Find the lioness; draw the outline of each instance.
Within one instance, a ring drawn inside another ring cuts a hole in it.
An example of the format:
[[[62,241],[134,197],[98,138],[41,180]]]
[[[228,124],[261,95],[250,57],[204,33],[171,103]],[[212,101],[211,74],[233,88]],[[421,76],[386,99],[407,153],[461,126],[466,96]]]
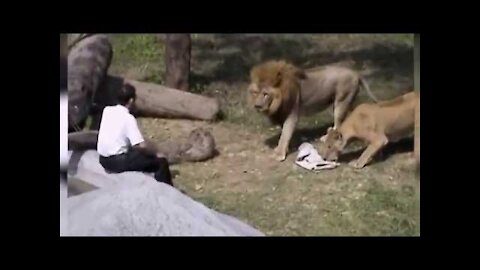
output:
[[[189,136],[185,142],[181,142],[177,140],[172,140],[166,141],[157,145],[150,141],[149,142],[150,150],[156,153],[160,153],[165,156],[170,164],[176,164],[184,162],[195,162],[204,161],[215,156],[216,152],[216,146],[214,138],[211,132],[203,128],[196,128],[190,132]]]
[[[250,77],[251,83],[248,88],[250,101],[258,111],[267,115],[273,124],[282,125],[282,130],[280,139],[274,153],[277,160],[281,161],[285,160],[291,138],[296,127],[300,113],[312,113],[322,111],[334,103],[334,129],[340,125],[358,92],[361,85],[365,89],[372,99],[376,101],[376,98],[372,95],[366,82],[358,73],[348,68],[332,66],[310,72],[305,71],[285,61],[269,61],[251,68]]]
[[[393,99],[375,104],[362,104],[356,107],[340,126],[338,129],[329,128],[325,137],[322,138],[319,147],[319,154],[325,159],[331,161],[336,161],[339,155],[343,150],[351,138],[357,138],[370,143],[364,151],[358,160],[350,162],[350,165],[357,169],[362,168],[368,163],[377,152],[389,142],[394,142],[411,135],[414,133],[414,127],[420,123],[414,123],[420,119],[414,115],[419,112],[420,94],[413,92],[408,93]],[[415,135],[419,135],[418,131]]]

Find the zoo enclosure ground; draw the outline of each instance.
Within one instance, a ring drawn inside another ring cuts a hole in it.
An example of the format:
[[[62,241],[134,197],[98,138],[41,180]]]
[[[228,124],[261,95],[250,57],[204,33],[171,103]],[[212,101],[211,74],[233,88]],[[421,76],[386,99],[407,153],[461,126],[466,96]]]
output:
[[[261,35],[251,34],[192,34],[192,60],[191,91],[219,98],[224,115],[224,120],[210,123],[197,121],[140,118],[140,124],[146,135],[157,142],[167,139],[176,138],[184,139],[194,127],[206,127],[211,129],[216,139],[220,156],[203,163],[173,165],[172,169],[176,174],[175,182],[192,197],[212,208],[234,216],[252,225],[269,235],[420,235],[420,195],[419,182],[413,171],[412,140],[406,140],[388,147],[381,158],[362,170],[354,170],[345,164],[337,169],[315,173],[304,170],[293,164],[297,147],[303,140],[315,143],[332,122],[331,110],[302,119],[294,136],[290,154],[282,164],[268,157],[280,133],[279,128],[271,126],[266,119],[249,108],[246,103],[245,89],[248,79],[248,71],[254,65],[267,59],[284,58],[302,67],[309,68],[330,64],[349,66],[363,72],[374,94],[380,99],[388,99],[411,90],[413,85],[413,34],[324,34],[320,35],[290,34]],[[114,57],[110,73],[134,79],[160,83],[164,83],[164,71],[163,56],[164,50],[163,35],[116,35],[111,35],[114,48]],[[362,144],[353,143],[344,161],[359,156]],[[362,90],[355,104],[370,101]]]

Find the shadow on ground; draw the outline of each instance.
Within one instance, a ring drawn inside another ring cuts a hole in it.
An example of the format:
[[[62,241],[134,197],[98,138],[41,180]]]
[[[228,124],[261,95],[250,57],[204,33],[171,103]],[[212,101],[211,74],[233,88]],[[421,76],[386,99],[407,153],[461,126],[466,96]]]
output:
[[[327,130],[332,124],[328,124],[311,128],[300,128],[296,130],[292,137],[292,139],[289,145],[289,151],[296,151],[300,145],[304,142],[312,142],[318,139],[325,134],[326,134]],[[281,135],[281,132],[265,140],[265,144],[270,148],[274,148],[277,146],[279,139]]]
[[[203,84],[213,81],[222,81],[230,83],[248,80],[248,73],[252,66],[261,62],[272,59],[285,59],[304,68],[308,68],[335,63],[342,61],[351,61],[355,69],[360,70],[367,65],[374,71],[368,76],[374,76],[380,79],[389,80],[396,76],[413,78],[413,49],[407,45],[394,43],[375,43],[371,46],[361,47],[357,50],[333,52],[322,50],[320,45],[308,38],[304,37],[281,38],[277,35],[245,35],[219,34],[210,39],[201,39],[194,41],[193,50],[193,73],[191,78],[193,84]]]

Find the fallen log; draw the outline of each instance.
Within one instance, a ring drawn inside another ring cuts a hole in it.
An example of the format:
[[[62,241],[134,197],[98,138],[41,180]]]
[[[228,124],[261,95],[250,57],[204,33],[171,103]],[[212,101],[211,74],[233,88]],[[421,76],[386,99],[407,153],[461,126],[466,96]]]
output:
[[[143,82],[132,80],[126,80],[120,77],[108,76],[105,81],[104,87],[98,90],[98,94],[95,103],[100,107],[107,105],[115,104],[116,94],[124,82],[130,83],[136,88],[137,98],[134,113],[139,116],[165,118],[177,118],[199,120],[215,120],[219,113],[220,109],[219,103],[217,99],[204,96],[166,87],[158,84]]]

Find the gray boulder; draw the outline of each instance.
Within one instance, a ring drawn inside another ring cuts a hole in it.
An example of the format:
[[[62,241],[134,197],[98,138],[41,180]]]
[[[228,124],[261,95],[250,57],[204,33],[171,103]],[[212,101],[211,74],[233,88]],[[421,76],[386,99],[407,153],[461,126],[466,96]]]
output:
[[[67,205],[67,182],[64,178],[63,180],[61,175],[60,180],[60,235],[66,235],[67,233]]]
[[[83,129],[86,119],[91,112],[94,100],[97,92],[106,75],[112,59],[113,51],[108,35],[102,34],[94,34],[92,35],[81,36],[79,41],[72,47],[68,55],[68,93],[69,101],[68,106],[69,130],[72,131],[79,129]]]
[[[141,172],[110,173],[106,172],[99,162],[99,156],[97,152],[93,150],[89,150],[84,152],[78,151],[68,151],[69,157],[68,176],[80,179],[99,188],[108,187],[119,184],[126,183],[141,183],[155,181],[153,177],[153,173],[149,174]]]
[[[98,154],[94,151],[88,151],[82,154],[73,152],[70,159],[69,176],[81,179],[86,182],[99,188],[67,199],[68,217],[68,229],[65,235],[78,236],[263,236],[264,234],[235,218],[212,210],[197,202],[168,185],[156,182],[152,176],[138,172],[128,172],[117,174],[107,174],[98,161]]]

